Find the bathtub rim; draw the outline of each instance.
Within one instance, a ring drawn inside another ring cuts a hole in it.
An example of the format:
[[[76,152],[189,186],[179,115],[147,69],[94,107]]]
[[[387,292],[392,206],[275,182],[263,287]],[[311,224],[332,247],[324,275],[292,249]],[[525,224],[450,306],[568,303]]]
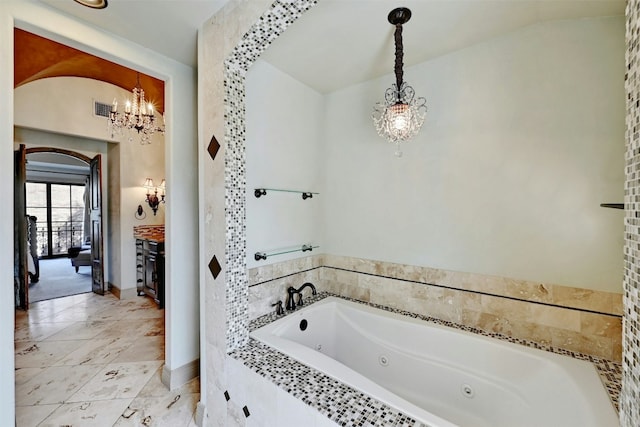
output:
[[[590,361],[533,347],[520,345],[512,342],[437,323],[426,321],[418,317],[384,309],[368,304],[333,295],[328,296],[279,318],[251,331],[250,336],[297,361],[343,383],[372,397],[427,425],[440,426],[457,426],[457,425],[403,399],[360,374],[354,381],[350,373],[351,369],[334,360],[329,356],[323,355],[323,363],[328,363],[332,373],[324,372],[318,365],[318,352],[304,345],[280,336],[282,330],[294,324],[308,313],[321,310],[327,306],[334,306],[350,308],[374,315],[421,327],[425,326],[439,331],[453,333],[482,344],[494,345],[507,352],[523,354],[544,364],[550,364],[558,367],[565,371],[570,379],[576,383],[576,388],[583,390],[579,385],[588,385],[583,396],[589,400],[596,403],[596,407],[606,411],[612,410],[612,416],[617,419],[617,411],[615,406],[604,408],[605,403],[603,399],[607,399],[612,404],[608,391],[602,381],[597,368]],[[501,384],[522,397],[520,392],[511,385],[499,379]],[[454,363],[449,363],[442,360],[449,367],[461,367]],[[582,373],[588,373],[589,378],[583,378]],[[408,349],[409,354],[414,354],[413,350]],[[594,387],[603,387],[595,391]]]
[[[566,356],[592,363],[598,372],[601,384],[608,393],[613,410],[618,414],[617,400],[620,389],[620,378],[621,364],[614,361],[538,343],[497,333],[492,333],[470,326],[461,325],[448,321],[429,317],[399,309],[356,299],[324,291],[320,291],[316,296],[312,296],[306,299],[307,306],[324,299],[328,297],[332,297],[400,314],[412,318],[491,338]],[[278,354],[283,361],[291,360],[300,365],[307,366],[250,336],[244,347],[228,352],[229,356],[240,361],[256,373],[269,379],[276,387],[287,388],[275,378],[269,370],[265,370],[256,360],[254,352],[262,353],[266,352]],[[298,311],[278,315],[272,312],[251,320],[249,326],[249,331],[251,332]],[[298,390],[294,389],[287,390],[291,395],[303,401],[333,421],[341,423],[342,420],[318,405],[303,399],[304,390]],[[360,391],[342,383],[346,387],[363,395]],[[365,407],[361,406],[360,410],[364,412]],[[400,411],[400,415],[409,416]],[[397,410],[385,405],[388,409]],[[351,410],[351,405],[346,407]],[[353,425],[348,423],[343,425]]]

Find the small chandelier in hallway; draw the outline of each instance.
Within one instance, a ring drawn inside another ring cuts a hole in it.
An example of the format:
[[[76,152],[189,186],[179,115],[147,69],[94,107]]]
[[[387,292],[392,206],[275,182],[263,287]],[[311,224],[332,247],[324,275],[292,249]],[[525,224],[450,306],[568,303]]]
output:
[[[145,100],[145,95],[140,83],[139,73],[138,72],[136,85],[132,92],[132,100],[126,100],[123,113],[118,111],[118,102],[114,98],[110,114],[109,127],[112,139],[115,134],[122,136],[125,130],[131,131],[135,129],[140,136],[140,144],[150,144],[154,132],[165,133],[164,123],[157,125],[153,104]],[[130,136],[129,140],[133,140]]]
[[[378,134],[396,145],[396,156],[401,157],[400,143],[405,142],[416,135],[423,125],[427,113],[426,99],[422,97],[416,98],[414,89],[403,80],[403,59],[402,26],[411,18],[411,11],[407,8],[396,8],[389,13],[388,20],[395,28],[395,70],[396,83],[385,91],[385,101],[376,103],[372,116]]]

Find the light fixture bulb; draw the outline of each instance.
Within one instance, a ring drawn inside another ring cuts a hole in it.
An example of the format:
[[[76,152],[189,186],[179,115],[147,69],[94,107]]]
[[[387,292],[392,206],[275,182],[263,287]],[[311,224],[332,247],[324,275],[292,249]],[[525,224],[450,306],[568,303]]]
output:
[[[391,122],[393,127],[396,131],[401,132],[406,129],[410,122],[410,111],[407,104],[398,103],[388,109],[390,122]]]

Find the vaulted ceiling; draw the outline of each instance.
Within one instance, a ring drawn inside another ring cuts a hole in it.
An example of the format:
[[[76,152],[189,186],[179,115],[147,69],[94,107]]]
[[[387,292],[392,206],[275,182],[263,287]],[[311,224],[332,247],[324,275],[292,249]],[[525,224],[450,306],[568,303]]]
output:
[[[82,77],[109,83],[130,91],[136,86],[138,75],[141,87],[145,90],[145,98],[153,101],[154,107],[160,113],[164,113],[164,82],[160,80],[115,63],[62,44],[15,27],[14,32],[14,88],[39,79],[64,76],[69,77]]]

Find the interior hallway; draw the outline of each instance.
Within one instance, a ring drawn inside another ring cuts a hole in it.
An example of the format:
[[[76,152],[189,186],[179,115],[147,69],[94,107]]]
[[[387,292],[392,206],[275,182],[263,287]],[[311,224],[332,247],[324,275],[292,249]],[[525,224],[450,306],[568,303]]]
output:
[[[68,297],[34,303],[28,312],[16,310],[15,353],[16,418],[18,427],[47,426],[158,426],[185,427],[196,426],[193,417],[199,397],[199,380],[195,379],[179,389],[170,392],[161,382],[161,373],[164,360],[164,312],[148,297],[120,300],[110,294],[101,297],[92,292]]]

